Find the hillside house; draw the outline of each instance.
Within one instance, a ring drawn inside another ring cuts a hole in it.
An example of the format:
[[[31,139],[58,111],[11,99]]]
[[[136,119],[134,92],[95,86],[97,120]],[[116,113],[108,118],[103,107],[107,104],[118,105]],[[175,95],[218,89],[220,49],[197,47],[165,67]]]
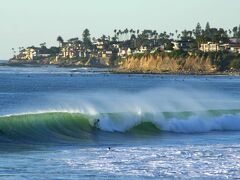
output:
[[[209,43],[201,44],[200,49],[201,51],[206,52],[216,52],[220,50],[220,47],[218,43],[208,42]]]
[[[20,52],[17,58],[21,60],[34,60],[37,55],[39,51],[38,48],[33,47],[29,47],[25,49],[24,49],[21,51]]]
[[[230,44],[229,47],[229,51],[233,53],[239,53],[240,55],[240,42],[239,44],[235,43],[237,44]]]
[[[179,40],[177,41],[172,41],[174,51],[175,50],[177,50],[190,51],[191,47],[192,41],[188,40]]]

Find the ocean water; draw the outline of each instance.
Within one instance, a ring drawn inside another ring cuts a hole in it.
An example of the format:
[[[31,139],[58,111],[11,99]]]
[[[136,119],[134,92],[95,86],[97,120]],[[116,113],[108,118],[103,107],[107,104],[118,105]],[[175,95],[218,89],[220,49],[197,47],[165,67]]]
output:
[[[58,68],[53,66],[31,67],[14,67],[0,66],[0,179],[240,179],[240,78],[236,76],[147,75],[134,74],[108,74],[105,69],[83,68]]]

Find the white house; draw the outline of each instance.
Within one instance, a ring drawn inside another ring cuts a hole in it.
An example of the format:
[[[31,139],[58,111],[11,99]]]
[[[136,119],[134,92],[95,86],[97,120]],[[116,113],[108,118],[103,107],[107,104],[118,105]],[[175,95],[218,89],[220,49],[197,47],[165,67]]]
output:
[[[186,40],[179,40],[177,41],[172,41],[171,43],[173,44],[173,48],[174,50],[178,50],[189,51],[190,47],[191,49],[191,43],[193,42]]]
[[[209,42],[205,44],[201,44],[200,49],[201,51],[206,52],[216,52],[220,50],[220,47],[218,43]]]
[[[19,56],[18,58],[22,60],[32,60],[37,56],[38,52],[37,48],[32,47],[28,47],[30,48],[23,49],[18,56]]]

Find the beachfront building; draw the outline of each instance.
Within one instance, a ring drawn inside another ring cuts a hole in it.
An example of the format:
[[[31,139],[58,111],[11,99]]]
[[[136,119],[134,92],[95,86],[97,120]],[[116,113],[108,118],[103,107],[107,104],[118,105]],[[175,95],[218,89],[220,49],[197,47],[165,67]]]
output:
[[[21,50],[18,56],[17,55],[17,59],[24,60],[35,60],[33,59],[37,56],[38,52],[38,49],[34,47],[28,47],[28,48]]]
[[[201,51],[206,52],[216,52],[220,50],[220,47],[218,43],[208,42],[209,43],[201,44],[200,49]]]
[[[80,52],[73,50],[75,49],[71,48],[71,46],[67,46],[63,47],[61,51],[62,51],[62,54],[63,58],[70,58],[70,59],[76,56],[78,56],[78,53]]]
[[[64,58],[69,58],[71,59],[77,57],[82,57],[86,56],[87,53],[83,46],[82,42],[77,38],[75,38],[68,40],[68,42],[64,43],[63,44],[61,49],[61,53],[60,55]]]

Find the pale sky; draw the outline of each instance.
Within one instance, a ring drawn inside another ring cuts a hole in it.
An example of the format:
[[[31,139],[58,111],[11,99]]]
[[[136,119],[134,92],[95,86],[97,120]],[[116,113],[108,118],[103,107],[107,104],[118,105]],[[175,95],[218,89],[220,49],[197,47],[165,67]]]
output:
[[[123,29],[127,28],[140,29],[152,29],[160,32],[164,31],[173,32],[176,30],[193,29],[199,21],[204,28],[207,21],[209,21],[211,26],[222,27],[228,29],[240,24],[240,0],[0,0],[0,20],[1,24],[0,31],[0,59],[9,59],[12,55],[11,48],[25,47],[33,45],[38,46],[41,42],[46,42],[48,46],[57,45],[56,39],[59,34],[66,40],[73,37],[81,37],[82,32],[85,28],[89,28],[92,36],[100,36],[103,34],[112,35],[114,29]]]

